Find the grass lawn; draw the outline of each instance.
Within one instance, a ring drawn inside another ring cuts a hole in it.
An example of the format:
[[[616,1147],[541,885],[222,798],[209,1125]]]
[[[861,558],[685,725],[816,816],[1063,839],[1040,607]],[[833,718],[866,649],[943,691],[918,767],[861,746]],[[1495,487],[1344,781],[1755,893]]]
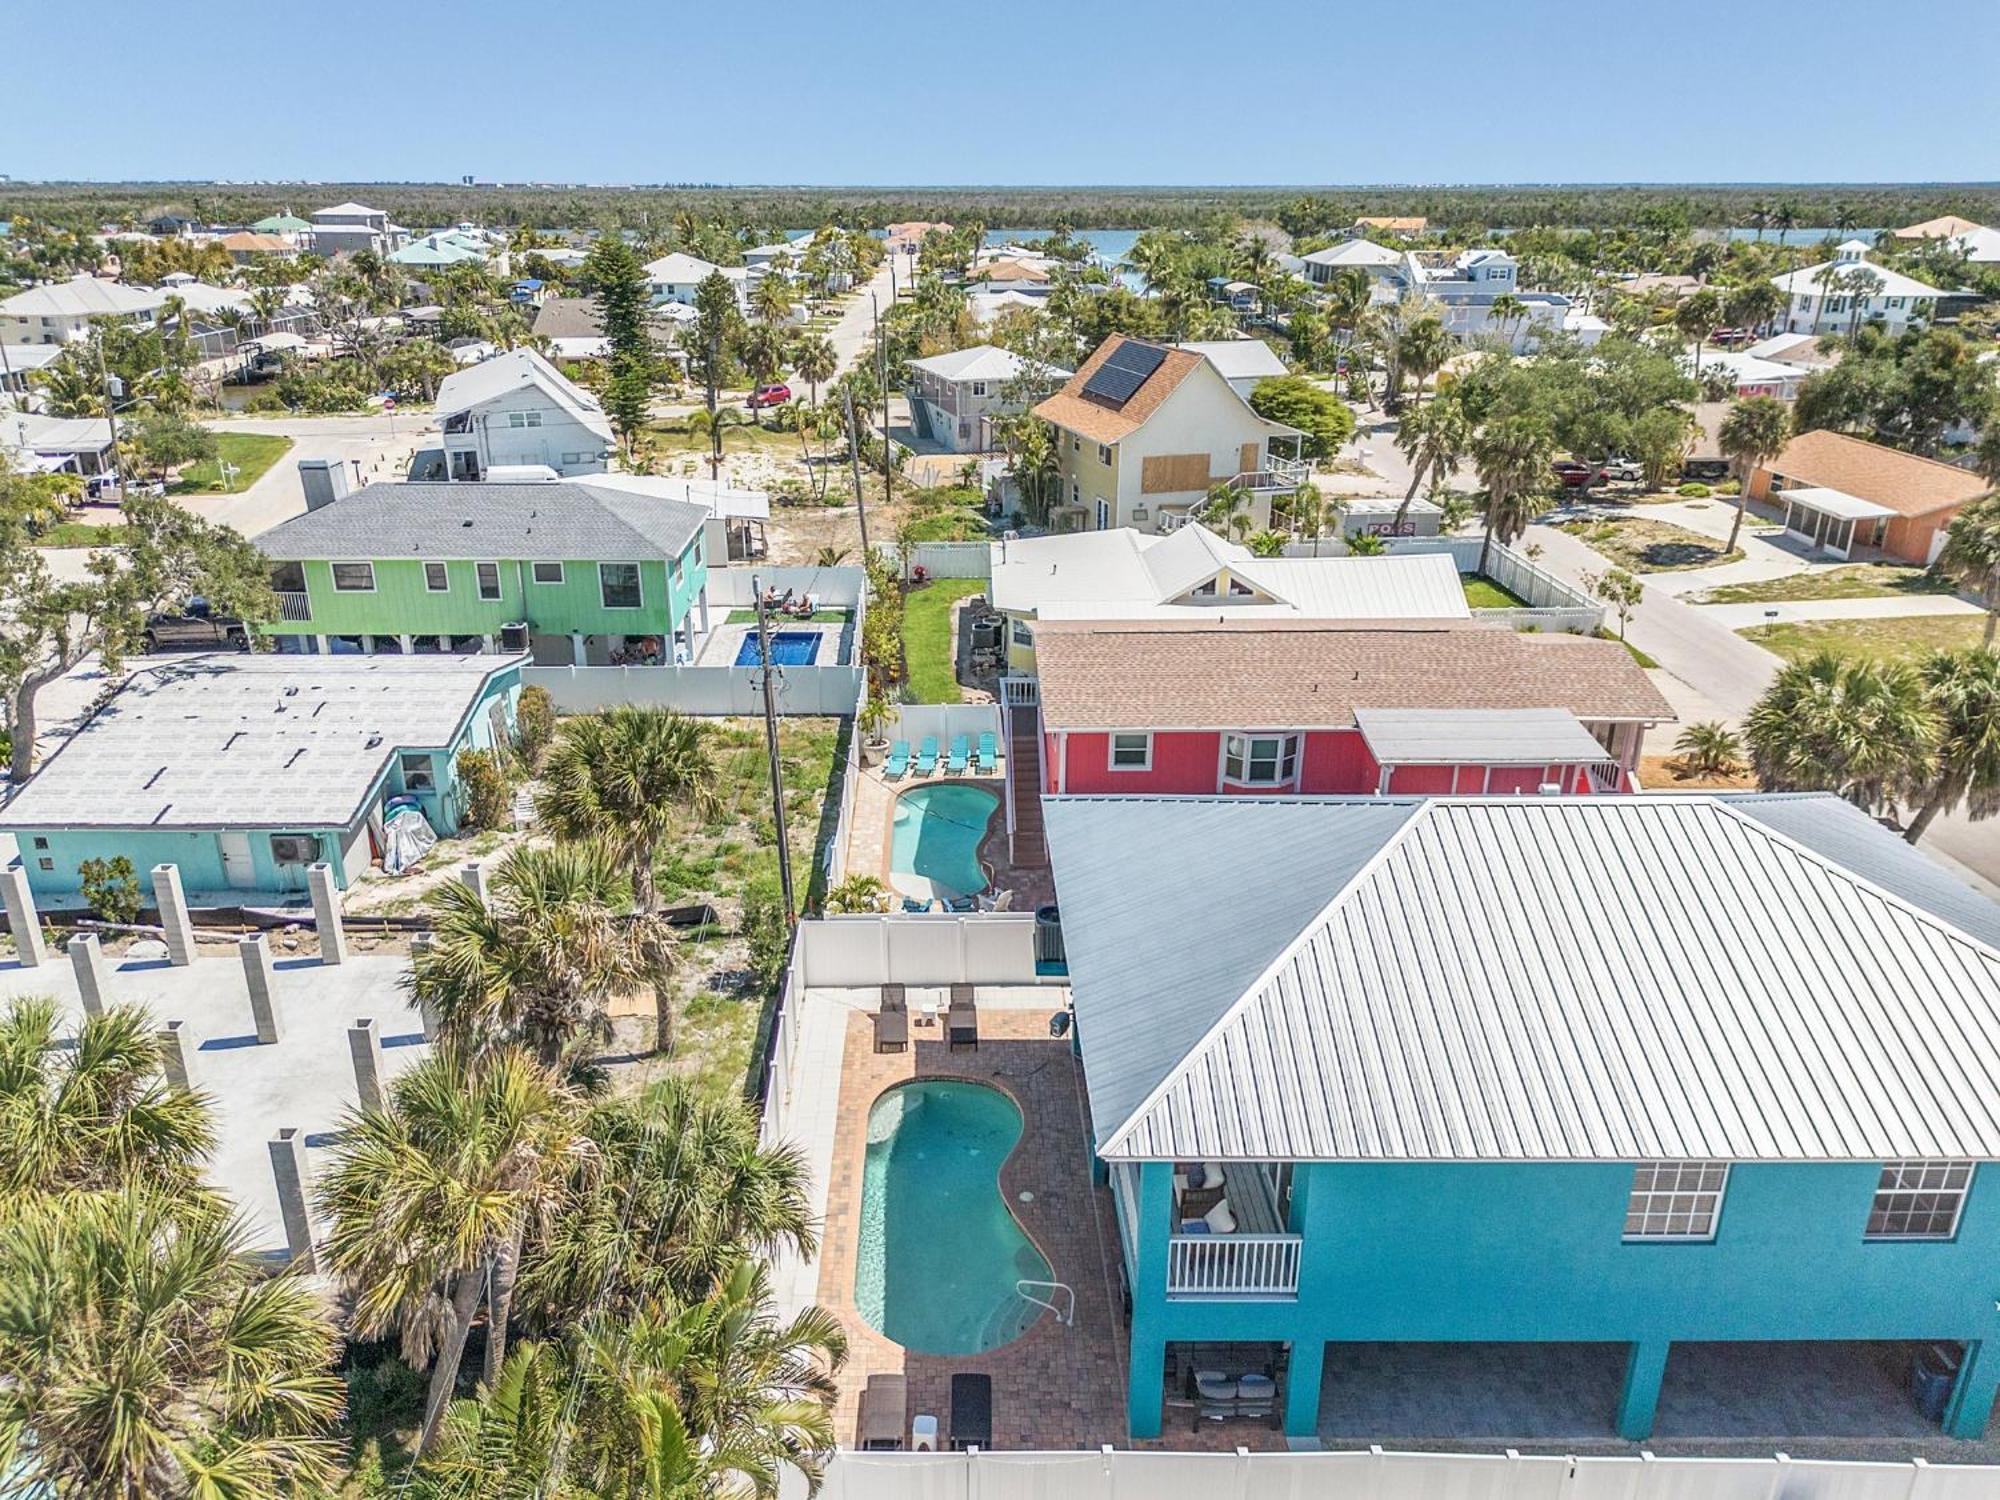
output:
[[[1742,549],[1726,551],[1719,540],[1670,523],[1641,518],[1621,517],[1613,519],[1569,521],[1558,528],[1580,539],[1614,563],[1636,572],[1677,571],[1711,566],[1742,559]]]
[[[851,612],[845,609],[822,609],[814,612],[808,621],[798,617],[773,613],[770,617],[774,628],[789,624],[809,623],[820,624],[844,624],[851,618]],[[745,624],[754,625],[757,621],[757,611],[753,609],[740,609],[729,612],[724,623],[735,625]]]
[[[1748,640],[1790,661],[1827,651],[1881,661],[1914,660],[1935,649],[1962,649],[1980,644],[1984,628],[1983,615],[1934,615],[1868,619],[1780,623],[1750,627],[1737,632]]]
[[[1529,607],[1526,601],[1490,579],[1475,575],[1461,575],[1461,581],[1468,607],[1475,609],[1512,609]]]
[[[1616,632],[1609,628],[1600,626],[1596,632],[1596,638],[1619,641],[1642,669],[1652,670],[1659,667],[1659,662],[1628,640],[1620,640]]]
[[[225,462],[239,469],[226,488],[231,492],[239,492],[248,488],[264,475],[293,445],[292,438],[269,434],[217,432],[218,456],[216,460],[206,460],[185,468],[169,490],[175,494],[219,493],[225,490],[218,464]]]
[[[779,452],[794,456],[799,452],[800,441],[796,432],[774,430],[761,425],[744,424],[724,426],[722,444],[724,454],[748,452]],[[649,425],[647,431],[660,451],[669,453],[688,452],[708,455],[711,440],[707,431],[693,431],[686,417]]]
[[[85,521],[65,521],[56,524],[35,535],[32,540],[35,546],[49,548],[84,548],[117,546],[125,540],[128,528],[116,523],[100,525]]]
[[[1954,585],[1923,568],[1906,564],[1867,563],[1822,569],[1740,584],[1720,585],[1702,592],[1690,602],[1706,604],[1728,604],[1888,597],[1953,593]]]
[[[904,611],[904,651],[912,699],[921,703],[957,703],[963,698],[955,674],[955,639],[952,627],[952,606],[959,600],[988,589],[987,579],[941,579],[912,590],[906,595]]]

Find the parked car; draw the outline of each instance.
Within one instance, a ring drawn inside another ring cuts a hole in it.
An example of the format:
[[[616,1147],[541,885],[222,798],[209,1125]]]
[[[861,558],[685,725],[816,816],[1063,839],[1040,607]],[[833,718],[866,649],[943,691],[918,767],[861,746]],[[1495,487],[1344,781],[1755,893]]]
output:
[[[1626,458],[1614,457],[1605,461],[1600,471],[1601,479],[1609,481],[1640,481],[1643,477],[1643,467],[1635,461]]]
[[[747,405],[753,410],[783,405],[793,398],[788,385],[781,383],[758,386],[749,396]]]
[[[189,599],[185,610],[178,614],[157,613],[147,616],[144,633],[145,650],[150,653],[168,648],[181,647],[203,648],[225,646],[236,649],[247,649],[249,644],[247,632],[241,620],[235,617],[214,614],[206,600],[198,596]]]
[[[1553,464],[1553,471],[1566,489],[1581,489],[1587,487],[1596,476],[1596,471],[1589,466],[1573,460],[1559,460]]]
[[[1681,475],[1683,482],[1717,483],[1730,478],[1730,462],[1725,458],[1690,458],[1684,462]]]

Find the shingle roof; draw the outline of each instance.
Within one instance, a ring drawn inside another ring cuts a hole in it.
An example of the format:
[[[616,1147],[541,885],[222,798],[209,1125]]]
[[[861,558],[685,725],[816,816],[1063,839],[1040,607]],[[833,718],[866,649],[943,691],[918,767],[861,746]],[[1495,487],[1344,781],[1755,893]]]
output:
[[[436,560],[625,561],[678,558],[705,524],[709,511],[701,505],[624,490],[594,488],[580,481],[516,483],[378,482],[263,532],[255,542],[267,557],[282,561],[425,559]]]
[[[516,348],[457,371],[440,383],[435,404],[439,420],[526,386],[538,387],[576,420],[610,443],[614,435],[597,399],[571,381],[533,349]]]
[[[1101,365],[1128,340],[1124,335],[1114,335],[1098,347],[1060,390],[1035,408],[1035,413],[1047,421],[1100,443],[1114,443],[1140,428],[1181,384],[1206,362],[1198,354],[1183,350],[1168,349],[1161,364],[1120,408],[1115,409],[1098,404],[1083,395],[1084,386]]]
[[[397,748],[447,748],[494,673],[516,667],[518,659],[487,656],[318,656],[230,653],[182,658],[138,673],[48,761],[0,816],[0,828],[304,828],[347,825]]]
[[[1446,621],[1352,623],[1206,622],[1198,626],[1152,621],[1120,624],[1038,623],[1034,632],[1043,719],[1055,729],[1181,728],[1352,728],[1356,708],[1461,709],[1563,708],[1583,720],[1672,721],[1674,711],[1620,643],[1557,633],[1522,633]]]
[[[1917,516],[1956,506],[1986,494],[1992,487],[1971,471],[1832,431],[1818,430],[1797,435],[1767,468],[1792,487],[1817,485],[1889,507],[1902,516]]]
[[[1859,1160],[2000,1156],[2000,952],[1875,876],[1907,858],[1882,829],[1857,830],[1835,798],[1807,799],[1784,814],[1797,824],[1826,820],[1851,864],[1779,829],[1765,809],[1711,796],[1482,799],[1050,799],[1046,819],[1098,1148],[1107,1158],[1354,1160]],[[1762,893],[1754,914],[1743,908],[1742,890]]]
[[[1974,222],[1955,215],[1946,215],[1901,228],[1893,231],[1894,237],[1910,239],[1941,238],[1957,238],[1984,227]]]
[[[167,294],[161,291],[130,286],[88,275],[80,275],[68,281],[33,287],[0,301],[0,316],[124,316],[160,308]]]

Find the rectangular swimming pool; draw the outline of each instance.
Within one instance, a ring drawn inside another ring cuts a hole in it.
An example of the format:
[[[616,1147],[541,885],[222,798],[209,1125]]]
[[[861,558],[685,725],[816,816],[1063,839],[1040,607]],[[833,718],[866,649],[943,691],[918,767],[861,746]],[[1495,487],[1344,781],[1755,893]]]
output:
[[[810,665],[815,661],[822,636],[818,631],[777,630],[770,634],[770,660],[776,666],[795,666]],[[751,630],[742,639],[734,665],[738,667],[754,667],[762,664],[756,630]]]

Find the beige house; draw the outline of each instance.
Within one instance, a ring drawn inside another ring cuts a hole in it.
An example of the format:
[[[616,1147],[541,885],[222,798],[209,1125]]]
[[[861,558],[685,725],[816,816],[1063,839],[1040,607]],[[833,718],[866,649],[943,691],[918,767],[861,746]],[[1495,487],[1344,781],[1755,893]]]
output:
[[[1115,335],[1098,348],[1061,390],[1033,409],[1055,429],[1063,498],[1052,507],[1049,525],[1058,532],[1129,527],[1148,533],[1172,531],[1199,515],[1220,530],[1231,529],[1226,518],[1204,513],[1212,486],[1229,483],[1249,493],[1249,530],[1269,528],[1272,496],[1307,481],[1310,465],[1272,449],[1273,441],[1296,454],[1303,435],[1291,427],[1259,417],[1211,361],[1199,353]]]

